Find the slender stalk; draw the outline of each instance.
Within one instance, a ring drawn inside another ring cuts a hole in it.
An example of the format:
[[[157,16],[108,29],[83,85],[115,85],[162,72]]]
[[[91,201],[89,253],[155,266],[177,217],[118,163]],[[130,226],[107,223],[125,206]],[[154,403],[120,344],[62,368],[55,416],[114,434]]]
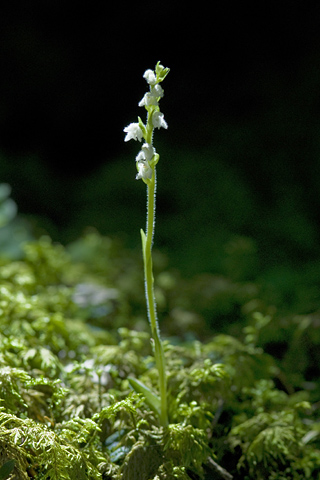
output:
[[[164,67],[158,61],[154,71],[150,69],[146,70],[143,76],[149,85],[149,90],[139,103],[139,107],[145,107],[147,111],[147,121],[145,125],[138,116],[138,123],[132,123],[123,129],[126,134],[125,141],[132,139],[140,141],[146,140],[136,158],[137,175],[135,179],[142,179],[147,186],[147,224],[146,233],[141,229],[141,233],[144,267],[145,289],[148,317],[150,324],[156,364],[159,376],[159,386],[160,398],[140,382],[132,378],[128,380],[138,392],[143,394],[151,407],[160,417],[160,421],[163,426],[168,426],[167,391],[167,382],[164,353],[157,321],[152,260],[152,249],[155,221],[156,165],[160,159],[152,143],[154,128],[169,128],[160,109],[158,103],[163,96],[163,90],[160,84],[169,73],[169,69]]]
[[[156,170],[154,165],[152,179],[148,182],[147,189],[147,226],[144,259],[145,289],[149,320],[151,328],[152,337],[154,342],[155,359],[159,375],[159,388],[161,404],[161,411],[160,420],[162,425],[164,426],[168,425],[167,404],[167,383],[166,374],[164,353],[159,330],[157,319],[155,298],[154,295],[154,283],[152,259],[152,246],[154,233],[155,217],[155,203],[156,181]]]

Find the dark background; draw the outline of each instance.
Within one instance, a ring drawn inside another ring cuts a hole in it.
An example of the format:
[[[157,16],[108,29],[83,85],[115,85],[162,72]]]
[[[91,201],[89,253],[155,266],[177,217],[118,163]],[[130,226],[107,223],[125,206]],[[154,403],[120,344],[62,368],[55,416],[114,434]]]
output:
[[[136,182],[134,160],[140,146],[135,142],[123,143],[123,128],[145,113],[137,104],[147,89],[142,73],[159,61],[172,70],[163,85],[166,94],[160,104],[170,129],[155,132],[154,142],[161,157],[158,169],[158,216],[156,244],[172,256],[171,261],[188,272],[218,269],[219,248],[233,236],[253,239],[263,265],[272,265],[284,262],[311,261],[319,256],[320,71],[320,2],[258,2],[254,5],[243,2],[199,2],[188,7],[186,3],[134,3],[34,1],[24,2],[3,2],[0,14],[0,181],[9,183],[20,211],[56,240],[66,243],[76,239],[89,224],[107,235],[119,235],[131,246],[139,246],[139,230],[145,223],[145,189],[142,182]]]

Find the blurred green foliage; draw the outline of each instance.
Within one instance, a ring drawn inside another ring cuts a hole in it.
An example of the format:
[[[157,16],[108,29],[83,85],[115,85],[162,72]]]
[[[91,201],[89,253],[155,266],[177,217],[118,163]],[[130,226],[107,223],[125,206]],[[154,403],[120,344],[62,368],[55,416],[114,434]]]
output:
[[[25,241],[32,238],[31,236],[29,224],[21,218],[17,216],[17,208],[16,204],[11,197],[11,188],[8,184],[2,183],[0,185],[0,257],[13,258],[20,257],[22,252],[21,248],[21,244]]]
[[[144,304],[141,254],[89,228],[87,233],[66,248],[45,236],[21,245],[22,257],[15,259],[2,258],[0,269],[0,407],[0,465],[10,467],[14,478],[57,478],[167,480],[209,479],[218,471],[227,477],[271,480],[313,478],[320,473],[318,386],[319,364],[310,353],[319,351],[316,314],[295,315],[279,305],[268,303],[269,296],[261,286],[252,280],[246,280],[246,272],[256,252],[251,241],[238,237],[227,243],[226,274],[213,275],[208,273],[185,279],[177,270],[171,270],[164,255],[155,252],[155,269],[161,329],[167,339],[164,344],[168,373],[170,426],[164,431],[141,397],[131,391],[127,377],[135,377],[154,390],[157,385],[157,372],[154,362]],[[277,342],[285,346],[281,356],[268,353]],[[237,273],[228,277],[233,254]]]

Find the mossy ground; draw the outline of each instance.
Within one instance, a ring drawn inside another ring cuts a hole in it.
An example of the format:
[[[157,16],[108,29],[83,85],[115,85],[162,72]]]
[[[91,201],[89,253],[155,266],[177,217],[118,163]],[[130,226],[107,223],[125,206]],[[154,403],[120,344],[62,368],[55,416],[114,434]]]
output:
[[[148,386],[157,389],[157,377],[145,314],[141,259],[139,254],[126,249],[117,241],[91,231],[66,248],[45,237],[26,243],[19,259],[2,258],[0,269],[0,314],[1,336],[0,359],[1,404],[0,417],[0,479],[108,479],[143,480],[231,478],[252,480],[317,479],[320,474],[318,352],[319,340],[317,314],[297,315],[270,303],[270,290],[264,285],[226,275],[201,275],[187,279],[167,268],[164,256],[155,252],[155,270],[157,278],[157,296],[168,371],[170,426],[163,430],[142,397],[131,391],[128,380],[129,375],[140,379]],[[239,255],[231,256],[228,261],[239,262]]]

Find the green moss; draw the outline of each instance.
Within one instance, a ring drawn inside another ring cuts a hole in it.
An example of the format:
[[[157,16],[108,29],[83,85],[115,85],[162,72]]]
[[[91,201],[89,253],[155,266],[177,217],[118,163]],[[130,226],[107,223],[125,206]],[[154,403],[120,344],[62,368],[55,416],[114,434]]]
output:
[[[164,345],[168,374],[170,424],[163,429],[141,396],[132,392],[127,377],[136,377],[155,392],[158,380],[143,305],[143,286],[141,278],[141,257],[124,249],[120,243],[90,232],[67,249],[53,243],[48,237],[27,244],[20,260],[3,260],[0,267],[0,473],[8,471],[9,478],[132,480],[206,479],[231,474],[236,478],[279,480],[285,479],[316,478],[320,471],[320,450],[319,421],[315,404],[316,392],[312,382],[303,387],[310,364],[309,351],[316,348],[319,339],[311,333],[317,327],[314,317],[282,316],[270,310],[268,315],[254,313],[253,305],[266,305],[257,286],[226,277],[209,276],[186,280],[176,272],[167,271],[163,256],[155,257],[156,270],[163,269],[158,294],[164,318],[163,326],[168,338]],[[225,332],[218,335],[211,332],[206,318],[233,317],[233,301],[241,307],[241,322],[234,337],[234,323],[224,327]],[[270,340],[282,339],[285,333],[292,341],[283,360],[266,352],[261,346],[269,348]],[[300,365],[299,375],[294,371],[295,359]]]

